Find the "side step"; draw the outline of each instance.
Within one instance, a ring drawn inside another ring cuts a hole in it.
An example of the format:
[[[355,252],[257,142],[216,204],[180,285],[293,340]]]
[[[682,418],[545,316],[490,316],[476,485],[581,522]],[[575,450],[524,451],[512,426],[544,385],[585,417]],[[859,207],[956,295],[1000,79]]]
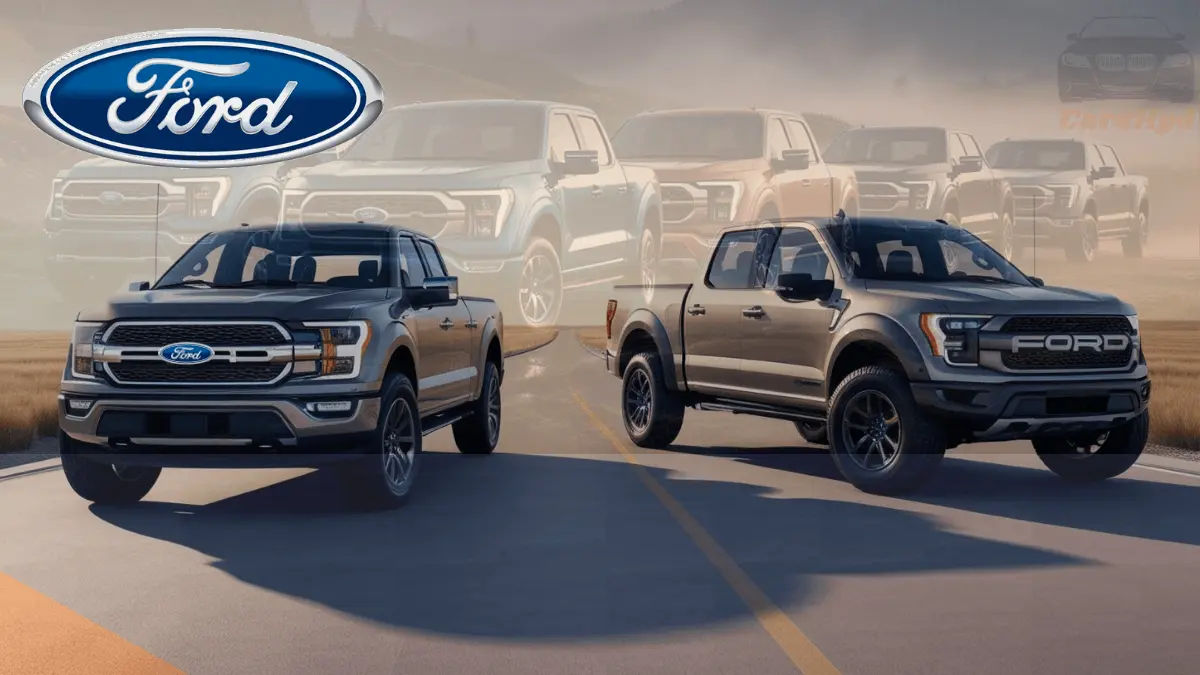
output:
[[[757,403],[719,399],[711,401],[704,401],[694,405],[698,410],[729,412],[735,414],[750,415],[781,420],[825,423],[827,418],[825,414],[814,411],[807,411],[780,407]]]
[[[422,436],[427,435],[452,424],[473,414],[470,408],[472,404],[468,403],[458,407],[431,415],[422,419]]]

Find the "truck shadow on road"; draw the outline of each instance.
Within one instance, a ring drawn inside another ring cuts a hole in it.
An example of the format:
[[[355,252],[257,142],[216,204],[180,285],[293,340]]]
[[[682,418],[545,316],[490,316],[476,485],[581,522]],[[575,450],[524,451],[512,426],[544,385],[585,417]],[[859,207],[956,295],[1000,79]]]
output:
[[[243,582],[384,624],[444,634],[503,639],[575,640],[654,633],[744,619],[749,611],[629,465],[619,461],[510,454],[476,457],[434,453],[427,455],[419,491],[408,506],[396,512],[357,514],[343,510],[335,482],[319,471],[203,506],[150,501],[128,508],[92,507],[97,517],[127,531],[184,546],[217,559],[211,564]],[[739,483],[672,479],[668,472],[647,468],[785,612],[820,598],[822,575],[881,575],[948,570],[1002,570],[1090,565],[1090,561],[1034,548],[972,537],[942,529],[935,520],[906,511],[838,501],[777,498],[763,488]]]
[[[1200,528],[1196,524],[1196,514],[1200,512],[1200,490],[1193,486],[1147,480],[1151,475],[1135,467],[1124,476],[1102,483],[1081,485],[1065,482],[1045,469],[1007,465],[948,456],[939,472],[919,493],[904,497],[910,501],[953,508],[965,511],[1081,530],[1200,546]],[[835,480],[843,480],[825,448],[770,448],[751,453],[723,447],[704,448],[676,446],[671,450],[708,455],[728,455],[740,461],[764,467]]]

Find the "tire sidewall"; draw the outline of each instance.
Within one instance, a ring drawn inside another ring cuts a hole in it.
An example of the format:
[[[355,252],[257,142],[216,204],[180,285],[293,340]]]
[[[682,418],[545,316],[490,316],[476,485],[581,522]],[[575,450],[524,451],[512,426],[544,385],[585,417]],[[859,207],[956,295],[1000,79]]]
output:
[[[557,321],[563,306],[563,284],[561,260],[557,251],[551,243],[542,237],[533,237],[527,245],[522,261],[522,266],[515,295],[515,303],[516,307],[515,318],[519,319],[521,325],[533,327],[551,326]],[[524,288],[524,280],[525,268],[533,257],[540,254],[545,256],[551,263],[555,272],[557,283],[555,301],[551,309],[544,319],[535,323],[526,316],[524,306],[521,300],[521,293]]]
[[[419,479],[423,453],[423,436],[417,398],[411,383],[406,376],[394,373],[386,378],[380,409],[380,416],[374,436],[372,451],[366,459],[371,469],[367,473],[371,480],[378,484],[374,487],[390,502],[397,504],[407,501]],[[399,489],[387,479],[384,467],[384,436],[388,415],[397,400],[404,400],[409,406],[413,418],[414,434],[414,453],[410,475],[403,488]]]
[[[650,432],[654,425],[654,417],[661,407],[659,403],[661,387],[661,379],[651,366],[648,360],[642,355],[636,355],[630,361],[625,370],[622,378],[621,395],[621,414],[623,424],[628,435],[635,443],[639,443],[649,436]],[[650,384],[650,396],[648,420],[644,429],[639,430],[631,423],[626,406],[626,401],[631,380],[636,372],[643,372],[648,376]]]

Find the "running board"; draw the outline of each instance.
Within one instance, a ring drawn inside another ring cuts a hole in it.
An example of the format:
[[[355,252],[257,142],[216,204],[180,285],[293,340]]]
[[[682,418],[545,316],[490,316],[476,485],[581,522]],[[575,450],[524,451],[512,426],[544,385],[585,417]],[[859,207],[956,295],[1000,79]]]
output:
[[[826,416],[816,412],[810,412],[755,403],[726,400],[720,400],[700,402],[695,406],[698,410],[728,412],[735,414],[750,415],[781,420],[826,423]]]
[[[422,419],[422,435],[424,436],[434,432],[452,424],[471,415],[472,413],[468,406],[461,407],[434,414]]]

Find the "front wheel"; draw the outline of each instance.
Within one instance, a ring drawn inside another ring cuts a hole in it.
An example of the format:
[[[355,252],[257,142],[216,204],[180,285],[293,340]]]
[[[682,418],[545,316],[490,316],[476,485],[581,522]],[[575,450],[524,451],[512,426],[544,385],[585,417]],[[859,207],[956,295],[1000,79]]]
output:
[[[1145,255],[1145,251],[1148,241],[1148,215],[1143,211],[1138,213],[1134,228],[1122,241],[1123,251],[1126,258],[1140,258]]]
[[[1148,441],[1149,433],[1149,412],[1145,411],[1123,425],[1105,433],[1067,438],[1058,437],[1036,438],[1032,442],[1039,457],[1050,470],[1064,479],[1075,482],[1097,482],[1118,476],[1133,466],[1140,457]]]
[[[628,436],[639,447],[660,449],[669,446],[677,437],[682,427],[684,416],[684,405],[678,394],[666,387],[661,358],[654,352],[646,352],[634,356],[626,367],[622,382],[622,417]]]
[[[422,456],[422,427],[415,394],[411,383],[405,375],[391,372],[385,379],[382,389],[380,416],[372,440],[363,457],[352,460],[345,466],[339,467],[348,496],[360,506],[369,509],[387,509],[401,507],[409,498],[418,475]]]
[[[839,384],[831,398],[828,433],[834,461],[842,474],[855,487],[867,493],[893,495],[911,492],[927,481],[940,466],[947,444],[943,430],[918,407],[906,377],[897,371],[877,366],[867,366],[854,371]]]
[[[647,304],[653,300],[653,290],[657,279],[658,261],[658,242],[654,232],[650,229],[644,229],[640,237],[635,260],[628,262],[624,278],[624,284],[639,285],[642,289],[643,299]]]
[[[1000,227],[1000,234],[997,248],[999,253],[1007,260],[1011,262],[1015,260],[1017,253],[1016,233],[1013,219],[1011,215],[1007,212],[1002,215]]]
[[[1099,239],[1096,218],[1088,213],[1081,222],[1065,252],[1068,260],[1078,263],[1090,263],[1095,259],[1099,246]]]
[[[60,431],[59,439],[62,470],[70,486],[81,498],[100,505],[124,505],[136,503],[146,496],[156,483],[161,473],[161,468],[128,466],[104,462],[102,458],[89,455],[88,446],[76,441]]]

